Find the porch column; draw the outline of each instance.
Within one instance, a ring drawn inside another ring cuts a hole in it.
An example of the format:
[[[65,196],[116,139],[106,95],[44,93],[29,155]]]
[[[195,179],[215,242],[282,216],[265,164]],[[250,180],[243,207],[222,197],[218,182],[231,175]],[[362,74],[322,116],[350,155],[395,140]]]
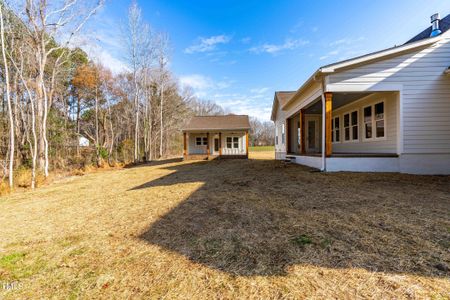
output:
[[[289,130],[289,119],[286,119],[285,126],[285,139],[286,153],[287,155],[290,151],[290,147]]]
[[[185,132],[183,132],[183,157],[186,158],[187,154],[187,133]]]
[[[331,156],[332,152],[332,93],[330,92],[326,92],[325,94],[325,143],[326,153],[325,153],[327,157]]]
[[[221,143],[222,139],[222,135],[220,131],[219,134],[219,156],[223,155],[222,154],[222,145]]]
[[[207,157],[209,160],[210,150],[210,145],[209,136],[209,132],[207,132],[207,146],[206,144]]]
[[[249,135],[247,130],[246,133],[246,155],[248,159],[249,149]]]
[[[301,109],[300,112],[300,116],[299,120],[300,126],[300,153],[302,154],[306,154],[305,139],[305,113],[304,109]]]

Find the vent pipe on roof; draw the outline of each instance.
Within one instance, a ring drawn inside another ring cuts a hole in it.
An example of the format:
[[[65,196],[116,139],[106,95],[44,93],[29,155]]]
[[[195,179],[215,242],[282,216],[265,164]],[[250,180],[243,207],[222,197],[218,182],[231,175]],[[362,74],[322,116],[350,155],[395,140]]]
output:
[[[440,31],[439,24],[440,18],[439,13],[436,13],[431,16],[431,18],[432,30],[430,36],[430,37],[434,37],[439,35],[440,33],[441,35],[441,29]]]

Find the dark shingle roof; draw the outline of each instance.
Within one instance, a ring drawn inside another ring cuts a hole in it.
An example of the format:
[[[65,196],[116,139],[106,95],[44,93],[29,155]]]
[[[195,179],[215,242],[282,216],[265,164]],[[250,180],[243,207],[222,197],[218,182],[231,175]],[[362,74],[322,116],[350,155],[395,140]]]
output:
[[[405,43],[406,44],[425,39],[430,37],[431,32],[432,30],[430,25],[429,27],[424,30]],[[440,29],[442,33],[441,34],[445,32],[450,29],[450,14],[444,18],[439,21],[439,29]]]
[[[183,129],[183,131],[198,130],[246,130],[250,129],[249,117],[246,115],[224,115],[222,116],[198,116],[192,117],[188,123]]]

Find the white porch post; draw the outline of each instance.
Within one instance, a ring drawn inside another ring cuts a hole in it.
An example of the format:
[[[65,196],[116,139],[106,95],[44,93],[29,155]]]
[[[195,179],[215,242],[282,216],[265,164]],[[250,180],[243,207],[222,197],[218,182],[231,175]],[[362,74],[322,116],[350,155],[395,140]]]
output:
[[[324,90],[322,88],[321,100],[322,98],[322,150],[321,154],[322,162],[322,166],[321,171],[326,171],[326,102],[324,94]]]

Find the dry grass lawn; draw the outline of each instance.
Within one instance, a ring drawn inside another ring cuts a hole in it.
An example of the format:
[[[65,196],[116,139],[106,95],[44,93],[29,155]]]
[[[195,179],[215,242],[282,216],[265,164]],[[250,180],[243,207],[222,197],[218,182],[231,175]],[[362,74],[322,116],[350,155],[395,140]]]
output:
[[[285,298],[423,298],[450,299],[450,178],[390,174],[320,173],[304,167],[266,159],[272,157],[262,152],[253,155],[251,160],[228,160],[204,162],[188,162],[172,161],[69,178],[32,192],[20,193],[0,198],[0,283],[16,282],[16,289],[4,290],[0,284],[0,299],[26,298],[103,299],[141,298],[190,299],[225,298]]]

